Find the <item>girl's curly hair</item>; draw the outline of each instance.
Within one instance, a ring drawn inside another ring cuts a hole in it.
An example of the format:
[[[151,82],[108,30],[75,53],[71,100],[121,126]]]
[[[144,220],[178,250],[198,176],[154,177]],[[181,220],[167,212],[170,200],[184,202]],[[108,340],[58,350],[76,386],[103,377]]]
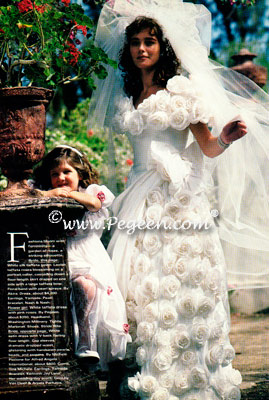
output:
[[[51,181],[50,172],[53,168],[58,167],[64,160],[76,170],[78,174],[80,179],[78,184],[83,188],[87,188],[91,184],[98,183],[99,174],[91,165],[85,156],[85,155],[80,156],[77,152],[69,148],[61,147],[56,147],[48,153],[44,158],[39,166],[35,169],[34,174],[34,179],[36,185],[44,190],[47,190],[51,188]]]
[[[134,64],[130,52],[130,41],[132,36],[140,32],[145,29],[150,29],[150,34],[156,36],[160,46],[160,56],[156,66],[153,80],[155,84],[166,88],[167,81],[179,72],[180,63],[169,41],[164,37],[163,32],[156,20],[142,16],[137,18],[125,29],[125,43],[119,55],[119,67],[122,71],[124,82],[124,90],[129,97],[133,96],[135,102],[143,89],[140,73],[140,71]]]

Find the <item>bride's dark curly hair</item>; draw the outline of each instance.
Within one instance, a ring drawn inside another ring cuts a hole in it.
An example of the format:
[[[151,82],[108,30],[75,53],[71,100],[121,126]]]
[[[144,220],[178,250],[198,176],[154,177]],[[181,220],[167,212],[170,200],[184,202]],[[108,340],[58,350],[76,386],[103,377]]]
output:
[[[179,74],[180,63],[169,41],[165,38],[162,30],[159,24],[152,18],[142,16],[137,18],[125,29],[125,43],[119,55],[119,67],[122,71],[124,82],[124,90],[129,97],[133,96],[135,102],[143,89],[140,71],[134,64],[130,52],[130,43],[132,36],[140,32],[145,29],[150,29],[150,34],[156,36],[160,46],[160,57],[157,63],[153,79],[155,84],[166,88],[167,81],[175,75]]]

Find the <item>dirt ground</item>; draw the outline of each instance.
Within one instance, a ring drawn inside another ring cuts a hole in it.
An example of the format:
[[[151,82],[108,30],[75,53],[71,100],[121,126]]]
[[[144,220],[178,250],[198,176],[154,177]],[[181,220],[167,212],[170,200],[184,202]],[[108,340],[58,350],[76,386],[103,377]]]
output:
[[[241,387],[242,393],[242,400],[269,400],[269,313],[258,313],[250,316],[246,316],[238,314],[231,314],[231,327],[230,340],[236,351],[236,357],[233,363],[233,367],[240,370],[243,380]]]

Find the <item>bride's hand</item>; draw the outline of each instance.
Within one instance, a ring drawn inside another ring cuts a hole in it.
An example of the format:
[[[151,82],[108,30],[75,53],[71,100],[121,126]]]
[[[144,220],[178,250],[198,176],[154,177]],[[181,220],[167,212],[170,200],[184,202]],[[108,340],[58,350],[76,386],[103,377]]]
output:
[[[240,120],[235,120],[237,121],[232,121],[226,124],[222,130],[221,134],[220,135],[221,138],[224,143],[228,144],[241,138],[247,134],[247,127],[245,123],[244,122]]]

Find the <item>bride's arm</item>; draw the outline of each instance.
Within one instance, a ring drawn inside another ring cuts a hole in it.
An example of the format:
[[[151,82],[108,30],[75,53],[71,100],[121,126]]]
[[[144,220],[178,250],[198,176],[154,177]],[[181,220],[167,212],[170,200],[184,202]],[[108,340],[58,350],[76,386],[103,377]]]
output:
[[[205,155],[212,158],[217,156],[223,152],[224,148],[220,146],[218,142],[218,138],[212,135],[206,124],[200,123],[190,125],[190,128],[198,143],[201,149]],[[247,127],[243,121],[233,121],[225,125],[220,134],[220,139],[224,144],[228,144],[243,137],[247,132]]]

